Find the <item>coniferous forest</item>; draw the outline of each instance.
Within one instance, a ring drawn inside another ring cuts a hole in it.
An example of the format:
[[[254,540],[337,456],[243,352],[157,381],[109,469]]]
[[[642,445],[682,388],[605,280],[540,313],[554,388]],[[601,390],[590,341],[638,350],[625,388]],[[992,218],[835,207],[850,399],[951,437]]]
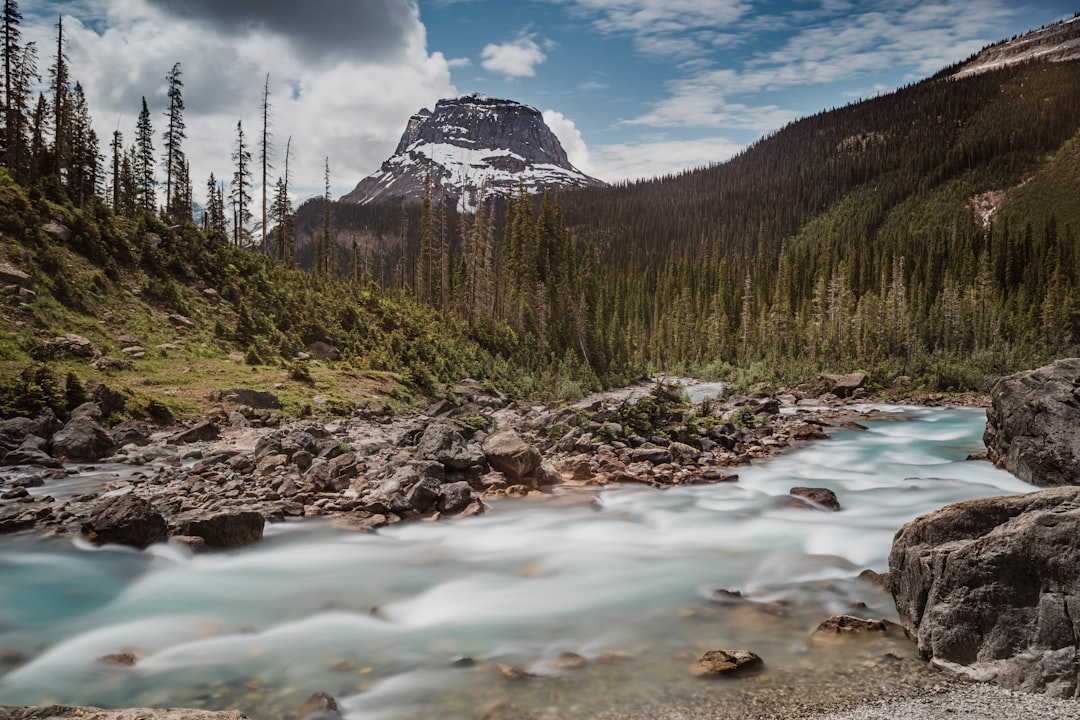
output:
[[[18,3],[4,1],[2,171],[4,253],[41,281],[36,298],[2,301],[15,322],[0,350],[10,368],[29,360],[38,340],[77,314],[100,317],[125,292],[151,310],[199,318],[204,354],[239,349],[253,363],[287,363],[311,341],[340,347],[344,364],[357,369],[396,372],[423,389],[469,375],[524,395],[568,396],[654,371],[687,372],[736,381],[798,382],[824,371],[863,370],[882,388],[906,377],[928,389],[983,390],[999,374],[1077,351],[1080,323],[1080,62],[1030,62],[954,80],[946,72],[898,91],[796,121],[724,163],[651,180],[542,196],[488,197],[473,214],[458,214],[430,191],[420,206],[361,206],[335,203],[330,195],[331,158],[325,158],[326,193],[293,210],[289,195],[291,139],[281,157],[270,158],[266,128],[273,111],[264,92],[258,125],[222,128],[233,140],[230,182],[209,175],[201,224],[191,220],[192,183],[184,153],[183,72],[179,62],[163,77],[168,105],[151,111],[143,98],[135,137],[129,144],[117,131],[103,149],[74,69],[65,58],[62,19],[53,53],[20,41]],[[53,219],[72,230],[66,240],[38,230]],[[269,197],[252,198],[253,177],[259,169]],[[37,68],[42,54],[52,56],[44,75]],[[266,168],[283,168],[275,183]]]

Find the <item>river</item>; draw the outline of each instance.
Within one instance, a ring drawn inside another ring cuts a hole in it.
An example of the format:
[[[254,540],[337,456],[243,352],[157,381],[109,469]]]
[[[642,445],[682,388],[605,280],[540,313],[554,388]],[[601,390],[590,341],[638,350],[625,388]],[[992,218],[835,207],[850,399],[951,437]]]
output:
[[[954,501],[1027,491],[1032,488],[985,462],[964,460],[982,449],[983,410],[884,407],[864,430],[839,430],[829,439],[739,470],[739,482],[658,490],[641,486],[566,491],[546,500],[504,500],[487,515],[451,521],[403,523],[369,535],[348,532],[323,519],[268,526],[265,541],[244,549],[194,556],[173,546],[154,546],[143,552],[117,547],[94,548],[80,539],[21,534],[0,539],[0,704],[241,708],[257,718],[293,717],[305,698],[317,690],[334,695],[348,718],[588,717],[600,707],[673,701],[701,690],[686,668],[708,649],[750,649],[766,659],[764,678],[810,676],[853,663],[853,650],[821,651],[808,636],[830,614],[850,612],[896,620],[890,596],[855,576],[865,568],[885,572],[892,536],[904,522]],[[809,510],[787,494],[797,484],[834,489],[843,509],[837,513]],[[139,659],[132,668],[99,662],[103,656],[128,651]],[[721,589],[738,592],[753,602],[724,604]],[[902,637],[894,640],[896,654],[913,653]],[[58,492],[75,477],[42,489]],[[520,715],[497,713],[511,702]],[[516,681],[511,666],[530,675]]]

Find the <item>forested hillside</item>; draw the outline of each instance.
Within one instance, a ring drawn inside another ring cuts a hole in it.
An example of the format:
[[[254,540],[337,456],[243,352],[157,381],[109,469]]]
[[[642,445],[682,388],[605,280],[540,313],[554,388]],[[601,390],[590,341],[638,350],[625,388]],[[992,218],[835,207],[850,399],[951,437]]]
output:
[[[962,78],[935,77],[883,96],[802,119],[759,141],[729,162],[675,176],[529,201],[524,197],[461,222],[434,199],[424,211],[336,207],[336,227],[366,271],[385,285],[413,287],[417,299],[506,326],[538,357],[572,359],[602,376],[617,369],[653,367],[732,375],[735,366],[755,377],[782,379],[812,376],[819,369],[866,369],[884,383],[902,375],[924,378],[937,388],[981,387],[998,373],[1075,351],[1080,335],[1077,272],[1080,220],[1080,62],[1023,64]],[[425,233],[435,237],[456,304],[432,297],[423,276]],[[480,256],[491,264],[492,297],[466,309],[453,283],[463,283]],[[300,210],[299,228],[314,227],[320,202]],[[473,227],[492,227],[487,244],[477,247]]]

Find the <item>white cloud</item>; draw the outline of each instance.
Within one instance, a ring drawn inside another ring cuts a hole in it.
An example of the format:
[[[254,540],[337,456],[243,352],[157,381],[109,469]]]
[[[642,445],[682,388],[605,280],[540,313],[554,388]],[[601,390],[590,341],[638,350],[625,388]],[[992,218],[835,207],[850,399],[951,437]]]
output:
[[[548,108],[541,113],[547,125],[558,138],[564,149],[572,165],[586,174],[592,174],[591,162],[588,148],[580,132],[573,121],[557,111]]]
[[[489,44],[484,47],[481,54],[483,67],[488,71],[500,73],[509,78],[526,77],[535,77],[535,67],[545,61],[547,57],[535,39],[533,35],[523,35],[512,41],[501,44]]]
[[[254,157],[259,155],[254,143],[260,128],[259,108],[264,80],[269,72],[272,131],[274,140],[272,185],[281,171],[286,140],[292,135],[291,176],[300,195],[322,194],[324,159],[329,155],[334,193],[346,192],[390,155],[409,117],[420,108],[457,93],[450,80],[450,64],[441,53],[428,53],[426,33],[412,0],[382,0],[378,6],[396,6],[394,23],[385,24],[387,50],[380,56],[357,55],[346,50],[327,54],[313,63],[308,39],[260,25],[237,29],[234,24],[217,31],[201,20],[177,18],[148,0],[81,0],[93,24],[84,25],[75,17],[64,17],[72,79],[83,84],[104,153],[117,125],[130,145],[141,96],[145,95],[156,131],[155,145],[160,155],[165,105],[165,75],[176,61],[181,63],[187,137],[182,147],[189,160],[196,197],[203,197],[207,175],[212,171],[218,179],[231,180],[236,121],[242,120]],[[31,17],[24,10],[24,37],[44,48],[52,48],[55,18]],[[40,62],[42,69],[52,62],[46,51]],[[259,198],[261,178],[257,176],[253,196]]]
[[[693,168],[715,164],[729,159],[742,150],[742,145],[722,137],[708,137],[692,140],[661,140],[649,142],[604,145],[592,148],[591,157],[592,175],[608,182],[649,178],[677,173]]]

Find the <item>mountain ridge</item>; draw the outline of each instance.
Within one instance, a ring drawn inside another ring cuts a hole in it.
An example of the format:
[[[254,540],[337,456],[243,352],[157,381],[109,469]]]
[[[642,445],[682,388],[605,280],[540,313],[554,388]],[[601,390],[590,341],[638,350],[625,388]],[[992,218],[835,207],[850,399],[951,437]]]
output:
[[[376,172],[360,181],[355,189],[341,197],[341,202],[364,204],[376,202],[421,203],[427,192],[425,185],[430,177],[431,191],[463,210],[474,210],[483,195],[511,193],[520,185],[534,195],[547,190],[602,186],[603,182],[585,174],[573,166],[557,137],[549,128],[538,110],[522,103],[473,93],[454,98],[439,100],[433,111],[424,108],[410,118],[393,154]]]

